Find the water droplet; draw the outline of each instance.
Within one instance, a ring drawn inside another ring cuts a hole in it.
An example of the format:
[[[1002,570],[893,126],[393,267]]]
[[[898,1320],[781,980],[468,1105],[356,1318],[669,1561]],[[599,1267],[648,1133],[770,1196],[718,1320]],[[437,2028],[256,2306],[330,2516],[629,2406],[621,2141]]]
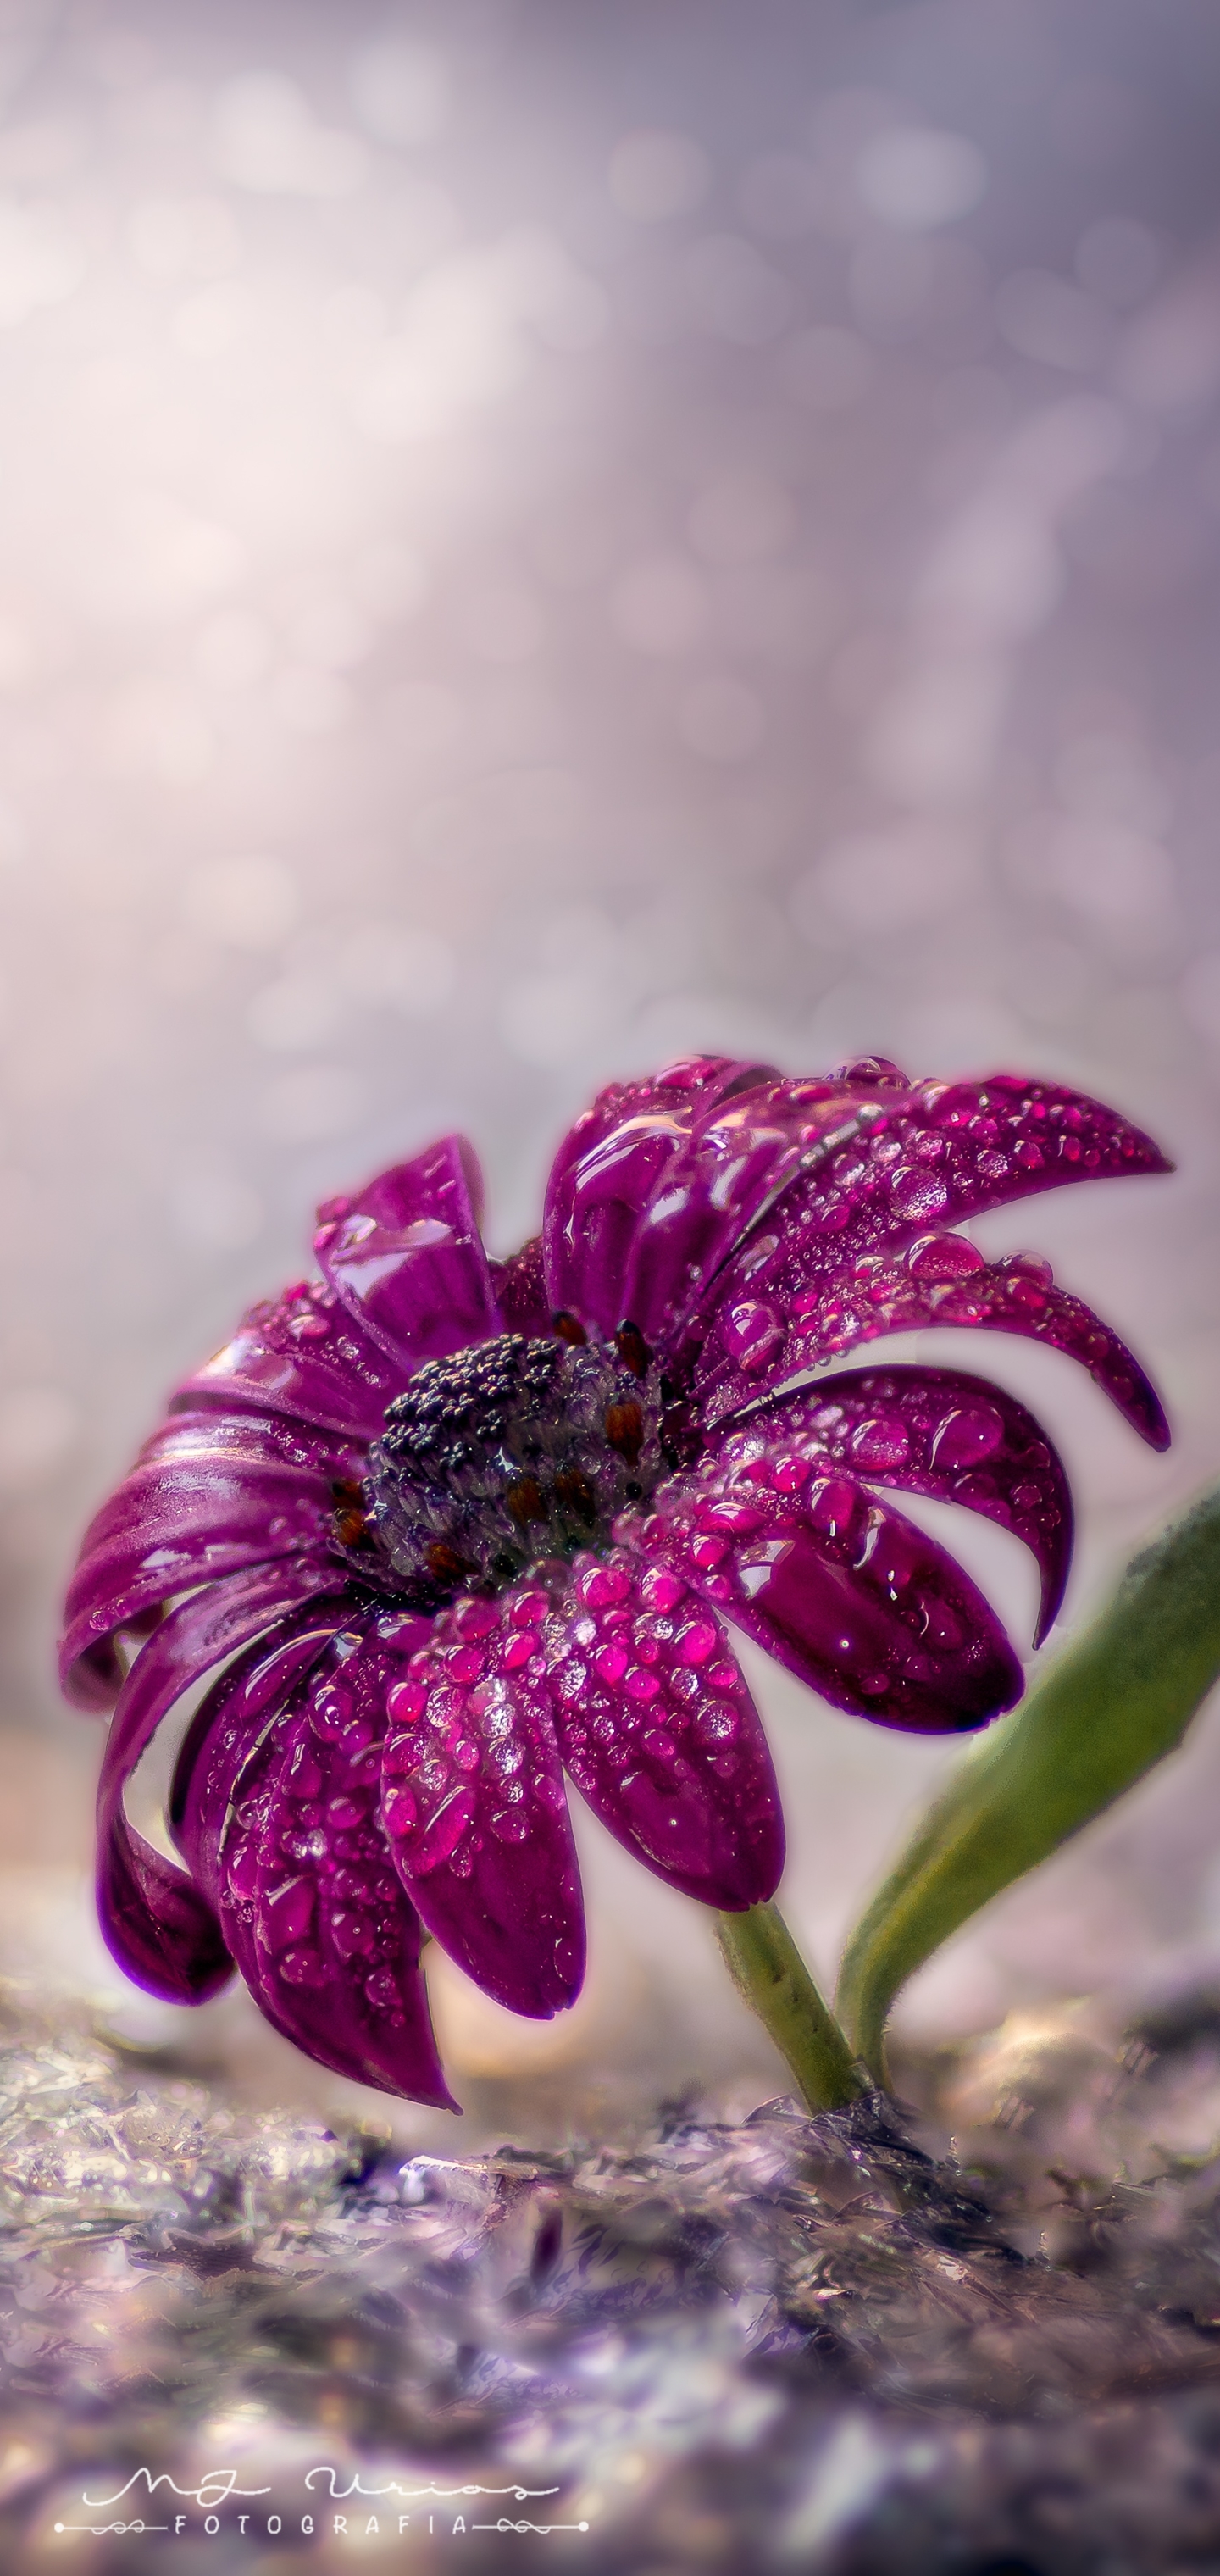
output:
[[[330,1972],[318,1953],[311,1947],[300,1946],[287,1950],[279,1962],[279,1975],[289,1985],[320,1987],[329,1982]]]
[[[757,1301],[748,1300],[725,1309],[718,1321],[719,1338],[729,1354],[745,1372],[752,1373],[761,1369],[783,1339],[783,1327],[771,1308]]]
[[[963,1236],[951,1233],[936,1233],[922,1237],[910,1247],[905,1257],[908,1270],[923,1281],[948,1281],[963,1277],[985,1266],[984,1257],[973,1243]]]
[[[899,1468],[909,1456],[910,1441],[906,1426],[897,1414],[888,1414],[866,1419],[855,1428],[849,1444],[853,1458],[861,1467],[879,1472]]]
[[[334,1945],[341,1959],[346,1962],[355,1957],[367,1956],[374,1950],[375,1938],[373,1926],[367,1917],[354,1911],[341,1911],[332,1916],[330,1928]]]
[[[334,1684],[319,1692],[310,1705],[309,1714],[310,1722],[316,1734],[324,1741],[338,1742],[351,1718],[352,1706],[350,1693]]]
[[[723,1701],[712,1700],[703,1703],[695,1713],[693,1729],[699,1740],[707,1744],[719,1744],[729,1742],[736,1732],[738,1721],[735,1711]]]
[[[520,1808],[502,1810],[491,1818],[491,1829],[501,1841],[516,1844],[523,1843],[528,1837],[530,1829],[529,1818]]]
[[[484,1669],[484,1657],[473,1644],[463,1644],[455,1648],[448,1649],[446,1655],[447,1668],[455,1682],[463,1686],[469,1686],[479,1679]]]
[[[930,1451],[931,1464],[944,1472],[971,1467],[992,1455],[1002,1444],[1004,1437],[1004,1419],[995,1407],[979,1404],[955,1409],[945,1417],[935,1434]]]
[[[696,1666],[705,1662],[715,1649],[717,1641],[717,1631],[710,1622],[697,1620],[688,1625],[680,1632],[675,1645],[675,1654],[679,1662],[685,1665]]]
[[[417,1807],[414,1795],[404,1786],[395,1786],[383,1793],[382,1814],[388,1833],[399,1838],[413,1829],[417,1816]]]
[[[656,1697],[660,1689],[660,1685],[655,1675],[643,1666],[633,1666],[626,1674],[623,1687],[629,1696],[638,1701],[646,1702]]]
[[[372,2009],[381,2014],[395,2013],[399,2008],[399,1998],[397,1982],[394,1972],[385,1965],[374,1970],[364,1982],[364,1994]]]
[[[432,1818],[410,1854],[410,1868],[415,1875],[425,1875],[440,1865],[456,1848],[473,1817],[477,1802],[475,1790],[470,1785],[454,1789]]]
[[[309,1928],[312,1922],[315,1902],[315,1890],[312,1880],[302,1875],[288,1880],[264,1895],[262,1907],[261,1929],[271,1949],[279,1949],[299,1939]]]
[[[949,1193],[947,1184],[940,1174],[925,1168],[902,1166],[892,1174],[890,1185],[890,1197],[894,1210],[903,1220],[917,1222],[931,1218],[943,1212],[948,1202]]]

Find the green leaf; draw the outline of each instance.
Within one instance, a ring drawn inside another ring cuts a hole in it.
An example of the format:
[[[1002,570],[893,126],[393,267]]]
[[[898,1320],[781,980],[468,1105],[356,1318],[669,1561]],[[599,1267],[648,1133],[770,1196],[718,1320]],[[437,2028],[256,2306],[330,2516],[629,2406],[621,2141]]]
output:
[[[1021,1704],[973,1745],[864,1916],[845,1952],[837,2000],[839,2015],[865,2064],[885,2082],[884,2029],[895,1995],[910,1976],[975,1911],[1080,1830],[1180,1743],[1187,1725],[1220,1673],[1220,1494],[1217,1489],[1133,1560],[1105,1612],[1039,1677]]]

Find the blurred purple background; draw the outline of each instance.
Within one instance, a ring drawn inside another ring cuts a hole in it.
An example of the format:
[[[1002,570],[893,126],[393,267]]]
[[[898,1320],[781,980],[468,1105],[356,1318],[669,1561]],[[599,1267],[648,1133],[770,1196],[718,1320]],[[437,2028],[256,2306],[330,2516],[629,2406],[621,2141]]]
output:
[[[1220,1466],[1215,1112],[1220,1053],[1216,562],[1220,556],[1220,15],[1203,0],[938,0],[906,7],[715,0],[448,0],[432,9],[260,0],[1,0],[0,45],[0,1188],[12,1232],[0,1320],[0,1557],[4,1602],[0,1971],[93,1988],[136,2037],[185,2019],[131,1998],[95,1940],[86,1885],[96,1733],[58,1709],[50,1667],[57,1595],[84,1516],[154,1418],[165,1387],[251,1297],[300,1271],[313,1201],[457,1123],[484,1157],[496,1251],[531,1232],[552,1142],[598,1081],[698,1046],[759,1053],[796,1070],[880,1050],[918,1073],[1011,1066],[1072,1079],[1151,1126],[1180,1163],[1176,1179],[1040,1201],[977,1229],[986,1247],[1039,1249],[1128,1333],[1167,1394],[1177,1446],[1154,1460],[1054,1354],[990,1341],[985,1365],[1043,1412],[1075,1475],[1083,1531],[1066,1623],[1078,1622],[1133,1540]],[[908,2029],[966,2030],[1046,1995],[1220,1973],[1220,1735],[1214,1710],[1155,1783],[961,1938],[911,1991]],[[556,2110],[586,2088],[773,2072],[726,1990],[703,1923],[588,1828],[594,1965],[587,1998],[566,2024],[520,2029],[441,1970],[439,2008],[462,2090],[526,2067]],[[838,1717],[757,1664],[790,1806],[788,1909],[827,1977],[845,1927],[946,1755]],[[231,1998],[185,2037],[283,2094],[313,2078]],[[1033,1577],[1003,1536],[953,1533],[1028,1645]],[[935,1357],[980,1364],[967,1336],[939,1336]]]

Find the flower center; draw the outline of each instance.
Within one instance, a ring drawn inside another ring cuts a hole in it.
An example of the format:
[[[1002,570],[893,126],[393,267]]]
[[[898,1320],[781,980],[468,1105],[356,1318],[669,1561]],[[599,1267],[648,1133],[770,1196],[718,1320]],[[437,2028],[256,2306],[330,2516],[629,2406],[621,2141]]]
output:
[[[381,1437],[371,1445],[364,1495],[370,1534],[392,1570],[394,1588],[409,1602],[428,1609],[460,1590],[498,1591],[536,1562],[609,1546],[613,1521],[624,1508],[648,1498],[667,1469],[658,1438],[661,1405],[659,1375],[636,1328],[624,1326],[613,1344],[595,1345],[506,1334],[422,1367],[387,1411]]]

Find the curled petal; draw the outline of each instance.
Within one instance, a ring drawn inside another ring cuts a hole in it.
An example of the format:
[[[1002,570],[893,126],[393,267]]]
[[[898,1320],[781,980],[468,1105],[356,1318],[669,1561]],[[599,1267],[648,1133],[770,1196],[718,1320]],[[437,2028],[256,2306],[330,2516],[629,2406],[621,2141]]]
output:
[[[419,1962],[420,1924],[389,1863],[377,1815],[385,1698],[404,1662],[368,1625],[352,1621],[350,1603],[283,1628],[226,1674],[195,1721],[175,1779],[174,1806],[180,1842],[220,1914],[228,1947],[261,2010],[294,2045],[348,2079],[442,2107],[453,2106],[439,2065]]]
[[[206,1671],[265,1630],[307,1588],[321,1589],[318,1569],[258,1567],[228,1578],[177,1606],[141,1650],[124,1685],[107,1740],[99,1783],[97,1821],[97,1890],[99,1915],[105,1941],[126,1973],[150,1991],[177,2002],[200,2002],[226,1981],[232,1966],[215,1909],[203,1892],[132,1830],[123,1812],[123,1789],[168,1710]]]
[[[608,1336],[631,1311],[626,1301],[628,1278],[643,1213],[658,1197],[698,1122],[737,1093],[772,1080],[771,1069],[720,1058],[694,1058],[668,1068],[643,1082],[608,1087],[575,1125],[559,1149],[548,1181],[543,1240],[548,1307],[573,1311],[598,1338]],[[644,1318],[633,1317],[648,1334]]]
[[[111,1640],[171,1596],[249,1565],[282,1557],[323,1556],[333,1542],[334,1480],[359,1475],[363,1453],[348,1442],[271,1419],[204,1412],[175,1416],[148,1442],[135,1466],[98,1513],[86,1534],[67,1597],[63,1666],[66,1689],[86,1705],[109,1704],[122,1678]]]
[[[698,1320],[707,1341],[703,1367],[708,1388],[738,1374],[752,1381],[754,1393],[787,1365],[783,1345],[805,1301],[830,1296],[849,1281],[862,1257],[890,1258],[933,1227],[944,1229],[993,1207],[1053,1186],[1088,1179],[1163,1172],[1170,1168],[1151,1138],[1104,1106],[1062,1086],[1001,1075],[970,1084],[923,1083],[912,1090],[876,1089],[873,1129],[794,1181],[785,1191],[772,1225],[745,1241],[717,1278]],[[743,1308],[752,1309],[755,1340],[743,1357],[739,1347]],[[771,1336],[765,1344],[760,1308]]]
[[[726,1437],[719,1455],[725,1464],[762,1457],[774,1442],[789,1441],[815,1464],[840,1466],[872,1483],[955,1502],[1013,1531],[1033,1552],[1041,1577],[1041,1602],[1035,1644],[1041,1643],[1059,1611],[1071,1561],[1073,1518],[1070,1489],[1060,1458],[1036,1418],[1016,1399],[990,1382],[959,1371],[895,1367],[883,1370],[841,1373],[800,1394],[765,1405]],[[758,1471],[766,1482],[772,1470],[765,1463]]]
[[[650,1343],[670,1340],[707,1293],[708,1285],[736,1245],[764,1222],[768,1211],[800,1171],[820,1166],[870,1129],[880,1113],[873,1097],[842,1092],[829,1082],[776,1080],[758,1085],[696,1118],[690,1136],[678,1149],[642,1212],[622,1291],[623,1312],[637,1321]]]
[[[230,1341],[177,1389],[175,1401],[183,1409],[215,1404],[225,1411],[276,1412],[317,1428],[369,1441],[380,1430],[387,1405],[406,1385],[411,1367],[371,1334],[325,1283],[302,1281],[250,1309]]]
[[[761,1455],[749,1477],[713,1471],[685,1490],[671,1487],[663,1512],[645,1527],[667,1563],[699,1587],[721,1612],[834,1705],[909,1732],[973,1729],[1015,1702],[1023,1687],[1023,1672],[1000,1624],[976,1587],[935,1542],[841,1471],[821,1471],[798,1443],[780,1441]],[[768,1466],[776,1481],[765,1485],[757,1471]]]
[[[1080,1361],[1140,1436],[1159,1451],[1170,1444],[1169,1426],[1153,1386],[1127,1347],[1085,1302],[1056,1287],[1046,1262],[1021,1254],[989,1265],[960,1236],[921,1237],[900,1263],[872,1260],[858,1264],[851,1280],[823,1293],[811,1290],[801,1295],[776,1354],[771,1379],[776,1386],[882,1335],[937,1325],[991,1329],[1038,1340]],[[714,1362],[697,1374],[710,1423],[738,1410],[760,1391],[738,1367],[719,1376]]]
[[[473,1151],[460,1137],[448,1136],[412,1160],[378,1175],[356,1197],[331,1201],[321,1209],[315,1249],[327,1280],[356,1324],[365,1328],[395,1366],[415,1370],[423,1363],[493,1336],[500,1329],[487,1259],[480,1237],[476,1209],[481,1187]]]
[[[425,1925],[485,1992],[517,2012],[544,2019],[574,2002],[584,1976],[585,1942],[579,1873],[546,1682],[540,1623],[549,1609],[548,1594],[536,1585],[519,1585],[492,1601],[464,1599],[436,1622],[431,1643],[412,1657],[406,1675],[389,1694],[381,1811],[395,1865]]]
[[[741,1911],[772,1896],[783,1868],[784,1842],[779,1796],[767,1743],[740,1669],[717,1618],[673,1566],[618,1549],[607,1559],[577,1559],[572,1590],[548,1621],[547,1650],[556,1726],[566,1768],[585,1799],[615,1837],[666,1882],[707,1905]]]

